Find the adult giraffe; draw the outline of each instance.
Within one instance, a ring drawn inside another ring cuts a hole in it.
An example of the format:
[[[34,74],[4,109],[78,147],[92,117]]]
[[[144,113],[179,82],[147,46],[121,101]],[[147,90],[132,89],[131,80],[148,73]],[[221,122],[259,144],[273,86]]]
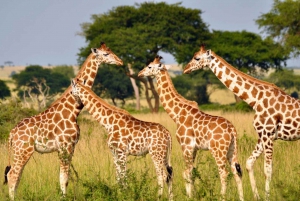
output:
[[[117,179],[119,182],[123,182],[126,174],[126,160],[128,155],[139,156],[149,153],[155,166],[159,186],[158,195],[161,198],[163,191],[164,180],[168,186],[169,200],[173,200],[172,185],[172,180],[173,170],[170,161],[170,156],[172,148],[172,140],[170,132],[163,126],[157,123],[143,121],[135,118],[126,111],[109,104],[99,97],[88,87],[87,87],[79,80],[74,79],[71,84],[72,86],[72,94],[78,102],[83,104],[92,116],[103,126],[104,126],[108,133],[108,138],[107,143],[113,155],[115,167],[116,167]]]
[[[236,130],[232,124],[229,121],[222,117],[210,115],[200,111],[196,102],[187,100],[180,95],[176,90],[167,71],[169,67],[162,64],[160,61],[162,57],[158,56],[149,65],[139,72],[138,77],[149,76],[155,76],[157,83],[157,90],[162,104],[165,110],[177,125],[176,138],[182,149],[186,165],[186,168],[183,174],[186,181],[186,191],[188,196],[192,197],[193,180],[192,176],[193,164],[198,150],[209,150],[214,158],[218,167],[221,183],[221,194],[224,199],[226,189],[226,180],[228,173],[226,169],[226,162],[228,161],[237,184],[239,196],[239,200],[243,200],[242,173],[237,156],[237,135]]]
[[[249,174],[252,189],[255,199],[259,199],[259,197],[254,176],[253,167],[255,161],[264,151],[264,171],[266,179],[265,186],[265,199],[269,201],[270,189],[269,185],[271,180],[272,168],[273,146],[273,142],[278,139],[289,141],[298,140],[300,137],[300,101],[290,96],[273,84],[256,79],[246,74],[241,72],[230,65],[226,61],[210,50],[205,50],[204,46],[201,46],[200,51],[196,52],[193,58],[186,66],[183,73],[188,73],[208,66],[212,71],[226,87],[250,105],[255,111],[253,125],[259,137],[257,145],[246,163],[246,167]]]
[[[74,97],[70,94],[71,86],[70,86],[59,99],[54,102],[47,110],[39,114],[22,120],[10,131],[8,143],[9,163],[5,170],[5,179],[4,184],[8,183],[10,200],[14,200],[15,194],[24,168],[34,151],[41,153],[48,153],[57,151],[60,161],[60,186],[63,196],[65,196],[67,187],[70,165],[76,144],[79,139],[80,131],[76,120],[84,105],[77,103]],[[76,77],[77,78],[86,80],[87,86],[91,88],[93,84],[99,65],[103,63],[122,65],[124,63],[102,42],[100,48],[92,48],[92,52],[88,57],[81,68]],[[11,151],[13,151],[13,166],[10,165],[10,161]]]

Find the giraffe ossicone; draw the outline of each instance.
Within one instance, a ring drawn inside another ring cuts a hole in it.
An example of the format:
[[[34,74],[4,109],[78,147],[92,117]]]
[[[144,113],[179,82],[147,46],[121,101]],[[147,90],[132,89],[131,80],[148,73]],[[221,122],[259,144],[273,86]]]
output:
[[[49,108],[37,115],[23,119],[10,131],[8,142],[8,165],[5,171],[5,179],[4,184],[8,183],[9,193],[10,200],[15,200],[15,195],[24,167],[34,152],[47,153],[57,151],[60,161],[60,188],[64,197],[66,194],[71,160],[74,152],[75,146],[79,139],[80,131],[76,120],[84,105],[77,103],[74,97],[70,94],[71,86],[61,95],[61,97],[52,103]],[[91,53],[82,66],[76,77],[86,80],[87,86],[91,88],[98,70],[99,65],[103,63],[123,65],[123,62],[107,47],[105,43],[101,43],[100,48],[93,48]],[[10,161],[11,154],[13,154],[13,164],[10,166]]]
[[[225,86],[248,104],[254,109],[255,113],[253,125],[259,137],[257,144],[251,155],[246,162],[246,168],[248,172],[252,189],[255,199],[259,199],[259,196],[254,175],[253,166],[257,158],[264,152],[265,193],[265,199],[269,201],[270,193],[270,184],[272,172],[273,142],[278,139],[289,141],[298,140],[300,137],[300,101],[290,96],[275,85],[252,77],[236,69],[211,50],[206,50],[202,45],[199,51],[194,54],[193,58],[186,66],[183,73],[188,73],[208,66],[212,71]]]
[[[73,79],[71,84],[72,86],[72,94],[80,104],[82,103],[91,115],[103,126],[104,126],[108,133],[108,141],[107,139],[108,146],[112,152],[116,169],[117,178],[119,182],[123,183],[126,177],[126,159],[128,155],[138,156],[149,153],[154,164],[157,176],[159,188],[158,196],[161,197],[163,192],[163,186],[165,181],[168,186],[169,200],[173,200],[172,183],[173,170],[170,161],[170,156],[172,148],[172,141],[170,132],[165,127],[158,123],[143,121],[135,118],[126,111],[124,110],[109,104],[99,97],[88,87],[84,85],[82,80]]]
[[[236,130],[232,124],[229,121],[222,117],[210,115],[200,111],[196,102],[185,99],[178,93],[174,87],[165,65],[160,62],[163,57],[157,56],[149,65],[139,72],[138,77],[155,76],[157,83],[157,90],[162,104],[165,110],[177,125],[176,138],[182,149],[186,167],[184,174],[184,178],[186,182],[186,191],[188,196],[191,197],[194,182],[192,174],[194,161],[198,150],[209,150],[217,163],[221,182],[221,194],[224,199],[226,190],[226,180],[228,173],[225,166],[228,160],[229,163],[238,187],[239,199],[244,201],[242,183],[242,173],[237,156],[237,135]]]

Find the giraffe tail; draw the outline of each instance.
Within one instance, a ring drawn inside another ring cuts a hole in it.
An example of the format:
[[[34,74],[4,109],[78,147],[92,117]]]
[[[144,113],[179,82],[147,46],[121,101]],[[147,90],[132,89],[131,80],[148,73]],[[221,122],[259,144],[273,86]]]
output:
[[[237,148],[238,150],[237,141],[237,134],[235,130],[233,137],[234,149],[234,155],[235,161],[234,159],[235,165],[235,166],[237,173],[239,177],[242,177],[242,170],[240,164],[238,163],[237,154]]]
[[[171,158],[172,142],[171,135],[169,135],[168,151],[168,163],[166,167],[168,175],[167,176],[166,182],[169,183],[173,178],[173,169],[171,165]]]
[[[10,133],[7,146],[8,148],[8,166],[6,166],[4,174],[4,181],[3,183],[4,185],[8,183],[7,175],[11,168],[10,161],[11,151],[12,137],[13,139],[12,135],[13,137],[12,133]]]
[[[239,163],[235,163],[235,167],[237,171],[238,176],[241,177],[242,177],[242,170]]]

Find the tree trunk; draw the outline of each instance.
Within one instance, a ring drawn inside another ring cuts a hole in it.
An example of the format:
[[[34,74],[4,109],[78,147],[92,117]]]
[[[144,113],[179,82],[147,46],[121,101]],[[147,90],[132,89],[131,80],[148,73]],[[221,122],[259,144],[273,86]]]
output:
[[[148,106],[151,112],[154,112],[154,109],[151,101],[151,97],[149,95],[149,89],[150,91],[148,84],[148,80],[145,80],[141,82],[144,84],[145,88],[145,97],[148,104]]]
[[[151,91],[154,97],[154,104],[155,102],[154,106],[154,110],[152,110],[152,112],[157,113],[158,113],[159,109],[159,96],[154,86],[154,82],[152,78],[150,77],[148,77],[149,82]]]
[[[136,84],[136,83],[135,79],[130,76],[130,80],[133,87],[136,99],[136,110],[140,110],[140,97],[138,87]],[[133,75],[134,73],[131,67],[130,68],[130,64],[128,64],[129,71],[130,75]]]

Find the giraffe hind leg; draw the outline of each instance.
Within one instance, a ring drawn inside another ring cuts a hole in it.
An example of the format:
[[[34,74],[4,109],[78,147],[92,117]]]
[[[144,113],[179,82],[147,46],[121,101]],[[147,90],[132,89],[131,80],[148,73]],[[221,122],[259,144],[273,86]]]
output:
[[[236,180],[239,196],[239,198],[241,201],[244,200],[243,189],[241,177],[242,177],[242,170],[240,164],[238,163],[237,156],[236,144],[234,140],[233,139],[229,147],[229,149],[227,155],[227,159],[230,165],[232,172],[234,176],[235,182]]]
[[[254,176],[253,166],[256,160],[261,154],[263,152],[263,148],[262,141],[259,139],[257,144],[254,150],[251,155],[247,160],[246,164],[246,168],[248,172],[250,180],[250,182],[253,194],[254,194],[254,198],[255,200],[259,200],[260,198],[257,188],[256,183]]]

